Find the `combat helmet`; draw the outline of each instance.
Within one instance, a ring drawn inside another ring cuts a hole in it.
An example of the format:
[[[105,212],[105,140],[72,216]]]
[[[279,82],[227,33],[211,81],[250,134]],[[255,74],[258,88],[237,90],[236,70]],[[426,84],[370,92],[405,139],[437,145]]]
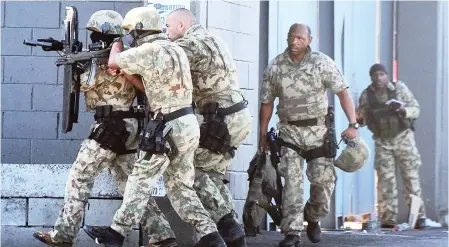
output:
[[[147,6],[145,7],[137,7],[132,9],[125,15],[122,26],[124,29],[130,32],[135,30],[136,31],[155,31],[162,32],[162,25],[161,18],[157,10],[152,6]]]
[[[344,171],[349,173],[357,171],[363,167],[367,162],[370,154],[368,145],[366,143],[360,136],[354,138],[349,140],[344,138],[343,140],[346,144],[345,149],[341,153],[339,157],[334,161],[334,165]]]
[[[117,12],[112,10],[99,10],[92,14],[86,26],[88,30],[101,33],[105,35],[117,35],[121,36],[125,34],[121,26],[123,21],[123,17]]]

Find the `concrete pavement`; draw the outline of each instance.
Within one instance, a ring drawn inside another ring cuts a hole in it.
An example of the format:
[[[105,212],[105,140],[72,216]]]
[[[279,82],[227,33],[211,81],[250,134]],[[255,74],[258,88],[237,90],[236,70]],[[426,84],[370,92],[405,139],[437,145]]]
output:
[[[309,241],[305,233],[302,236],[302,247],[344,247],[348,246],[379,247],[383,246],[388,247],[448,247],[448,228],[445,229],[432,229],[420,231],[419,230],[398,232],[384,231],[378,234],[362,233],[359,231],[331,231],[323,232],[322,240],[319,244],[314,244]],[[280,233],[274,232],[263,232],[262,234],[252,238],[247,238],[248,247],[257,247],[261,246],[268,247],[277,247],[278,243],[283,237]]]

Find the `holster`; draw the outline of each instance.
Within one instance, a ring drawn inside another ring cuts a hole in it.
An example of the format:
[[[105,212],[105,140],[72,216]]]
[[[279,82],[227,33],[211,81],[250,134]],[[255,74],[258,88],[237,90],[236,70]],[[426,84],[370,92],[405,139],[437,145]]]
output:
[[[160,113],[156,114],[152,112],[147,112],[148,114],[146,118],[144,129],[140,134],[141,141],[139,145],[139,149],[143,151],[147,152],[146,157],[150,156],[154,154],[161,154],[165,153],[171,161],[180,153],[176,146],[172,138],[169,134],[172,128],[168,125],[166,123],[176,119],[183,116],[194,113],[192,107],[186,107],[175,111],[168,114],[164,115]],[[147,120],[151,117],[155,117],[150,120]],[[166,144],[168,144],[168,148]]]
[[[140,137],[141,140],[139,146],[140,150],[149,153],[150,155],[155,154],[163,154],[168,152],[166,145],[166,140],[164,134],[164,129],[166,128],[166,124],[161,120],[150,120],[146,125],[143,131],[141,132]]]
[[[232,158],[235,156],[235,152],[236,148],[230,145],[231,140],[231,136],[227,125],[224,120],[225,116],[229,115],[246,108],[246,101],[242,102],[227,108],[219,108],[218,103],[208,103],[203,106],[200,114],[203,115],[203,123],[200,127],[200,141],[199,146],[206,149],[210,150],[211,152],[218,153],[224,155],[228,152]]]
[[[126,150],[126,142],[130,134],[127,130],[125,121],[123,119],[111,118],[107,118],[109,119],[104,119],[100,122],[99,126],[92,131],[88,138],[94,140],[98,142],[102,148],[107,149],[112,151],[118,155],[122,154],[131,153]]]

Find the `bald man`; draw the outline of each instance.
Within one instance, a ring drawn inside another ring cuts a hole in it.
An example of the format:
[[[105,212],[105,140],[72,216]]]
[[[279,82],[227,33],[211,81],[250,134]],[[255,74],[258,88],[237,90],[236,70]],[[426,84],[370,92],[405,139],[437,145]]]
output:
[[[194,86],[193,97],[197,107],[197,112],[204,117],[201,127],[200,147],[196,150],[194,163],[196,170],[196,175],[194,187],[204,206],[210,213],[217,224],[217,228],[228,246],[237,247],[246,246],[243,229],[238,223],[234,208],[232,196],[226,184],[225,176],[237,149],[250,134],[252,118],[242,93],[239,87],[238,77],[235,63],[225,44],[221,40],[197,23],[193,14],[188,9],[179,9],[170,13],[167,17],[167,31],[169,38],[183,48],[188,57]]]
[[[308,238],[314,243],[320,242],[321,236],[319,221],[329,213],[328,204],[334,189],[336,174],[333,162],[336,152],[336,143],[333,128],[329,123],[333,123],[332,117],[328,113],[328,102],[326,93],[328,89],[338,96],[340,103],[349,121],[348,127],[341,135],[352,139],[358,135],[357,130],[358,126],[353,102],[348,91],[348,86],[333,60],[321,52],[313,51],[310,47],[312,37],[310,28],[304,24],[293,24],[290,28],[287,39],[288,45],[287,49],[272,60],[264,72],[262,88],[260,96],[261,105],[260,116],[260,149],[266,151],[266,139],[268,123],[272,115],[274,98],[279,97],[279,103],[277,111],[280,122],[277,124],[281,146],[281,155],[278,173],[285,178],[285,183],[282,194],[282,219],[280,227],[285,236],[278,246],[283,247],[301,246],[300,234],[303,229],[303,219],[309,222],[306,231]],[[307,176],[310,182],[310,197],[305,206],[303,204],[303,160],[307,161]]]

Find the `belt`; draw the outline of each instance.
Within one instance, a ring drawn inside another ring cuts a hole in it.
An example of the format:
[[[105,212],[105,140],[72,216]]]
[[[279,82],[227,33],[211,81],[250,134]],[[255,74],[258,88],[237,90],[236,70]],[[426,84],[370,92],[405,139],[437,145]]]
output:
[[[158,117],[162,117],[165,122],[169,122],[183,116],[194,113],[194,111],[192,107],[186,107],[167,114],[163,114],[159,113],[156,117],[154,116],[154,112],[150,112],[150,114],[152,117],[157,119]]]
[[[95,121],[98,121],[103,119],[114,118],[119,119],[134,118],[138,119],[146,117],[145,116],[144,112],[135,112],[131,107],[129,111],[113,111],[113,109],[111,105],[106,105],[104,106],[100,106],[96,107],[96,111],[94,117]]]
[[[231,106],[226,108],[218,108],[217,110],[217,114],[223,116],[225,116],[230,115],[246,108],[247,108],[248,101],[244,100]],[[201,115],[203,115],[205,114],[200,112]]]
[[[313,118],[311,119],[300,120],[294,121],[288,121],[288,124],[293,125],[300,127],[314,126],[318,125],[318,120],[317,118]]]

